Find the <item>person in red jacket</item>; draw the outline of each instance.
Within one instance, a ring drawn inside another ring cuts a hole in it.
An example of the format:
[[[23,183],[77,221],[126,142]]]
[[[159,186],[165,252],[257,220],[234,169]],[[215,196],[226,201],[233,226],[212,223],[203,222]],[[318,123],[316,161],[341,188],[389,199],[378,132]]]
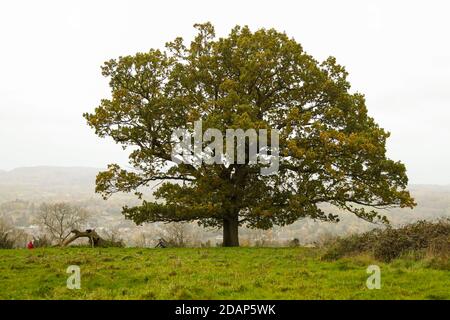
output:
[[[28,245],[27,243],[27,248],[29,249],[33,249],[34,247],[34,245],[32,241],[29,241]]]

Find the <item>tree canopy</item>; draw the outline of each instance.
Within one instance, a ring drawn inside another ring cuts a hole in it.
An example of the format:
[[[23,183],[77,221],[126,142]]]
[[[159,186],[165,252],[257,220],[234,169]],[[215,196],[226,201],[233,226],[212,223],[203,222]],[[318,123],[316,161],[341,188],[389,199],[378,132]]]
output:
[[[364,97],[361,93],[351,93],[346,71],[332,56],[320,63],[305,52],[297,41],[273,29],[261,29],[253,32],[247,27],[235,26],[226,37],[216,37],[213,26],[209,23],[194,25],[199,32],[188,45],[180,37],[166,44],[164,50],[155,49],[107,61],[102,68],[102,74],[110,79],[111,97],[103,100],[93,113],[84,114],[88,123],[100,137],[110,137],[130,151],[129,160],[133,170],[125,170],[115,164],[108,165],[108,170],[97,175],[97,189],[105,198],[116,192],[131,192],[154,181],[161,181],[153,202],[143,201],[141,206],[123,208],[124,215],[139,224],[146,222],[198,221],[201,225],[224,228],[224,246],[238,246],[238,226],[267,229],[275,225],[285,226],[305,217],[327,221],[338,221],[339,217],[324,210],[321,204],[327,203],[346,210],[367,221],[388,221],[377,209],[396,207],[412,207],[416,204],[406,189],[408,181],[405,166],[386,157],[386,139],[390,136],[368,114]],[[171,156],[173,145],[172,132],[177,127],[194,131],[194,121],[202,120],[203,129],[216,128],[223,132],[230,128],[279,130],[279,169],[274,175],[260,174],[261,163],[205,164],[174,163]]]

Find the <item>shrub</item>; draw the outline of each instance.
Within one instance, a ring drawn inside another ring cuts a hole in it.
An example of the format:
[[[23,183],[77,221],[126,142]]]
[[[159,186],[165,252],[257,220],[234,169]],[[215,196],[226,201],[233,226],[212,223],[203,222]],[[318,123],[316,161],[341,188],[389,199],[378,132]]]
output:
[[[430,245],[428,247],[428,252],[427,250],[428,255],[433,256],[442,256],[447,258],[450,259],[450,236],[442,235],[435,238],[430,241]]]
[[[292,247],[296,247],[300,246],[300,240],[297,238],[292,239],[289,243],[289,246]]]
[[[327,249],[326,253],[322,256],[322,259],[327,260],[334,260],[346,255],[355,254],[368,251],[375,240],[380,230],[376,229],[362,234],[358,234],[352,235],[345,237],[340,237],[329,241],[325,246]]]
[[[44,236],[39,236],[34,238],[33,240],[33,244],[35,248],[45,247],[49,247],[52,246],[52,242],[48,236],[46,235],[42,235]]]
[[[448,258],[450,249],[450,220],[446,219],[435,222],[424,221],[420,221],[395,229],[389,227],[383,230],[377,229],[361,234],[336,239],[331,244],[327,246],[326,251],[322,258],[326,260],[334,260],[346,255],[356,254],[364,252],[370,253],[378,260],[388,262],[408,252],[426,250],[432,255]]]
[[[371,245],[372,252],[375,258],[382,261],[390,261],[400,256],[401,254],[414,249],[414,241],[405,234],[395,229],[391,229],[389,228],[384,231]]]
[[[116,247],[121,248],[125,247],[125,245],[124,241],[120,239],[118,240],[113,240],[103,239],[99,245],[99,247]]]
[[[2,233],[4,232],[0,233],[0,249],[12,249],[14,246],[14,242],[11,238],[10,240],[8,233]]]
[[[120,232],[118,230],[114,229],[109,230],[105,229],[101,234],[102,241],[99,244],[100,247],[125,247],[125,242],[121,236]]]
[[[10,249],[14,247],[15,242],[12,236],[11,235],[11,230],[8,224],[2,220],[0,220],[0,249]]]

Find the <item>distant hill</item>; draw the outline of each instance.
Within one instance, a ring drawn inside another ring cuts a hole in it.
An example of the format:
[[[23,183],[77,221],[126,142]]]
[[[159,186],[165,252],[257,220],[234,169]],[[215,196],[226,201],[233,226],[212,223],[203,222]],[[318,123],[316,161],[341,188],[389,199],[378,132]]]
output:
[[[61,200],[85,198],[95,196],[95,183],[96,175],[102,169],[83,167],[43,167],[29,167],[19,168],[9,171],[4,171],[0,172],[0,202],[10,201],[18,199],[29,201],[34,201],[55,200],[61,198]]]
[[[46,186],[50,185],[63,186],[73,185],[82,186],[92,186],[95,182],[95,178],[98,172],[103,169],[86,167],[57,167],[41,166],[39,167],[27,167],[19,168],[9,171],[0,171],[0,185],[23,185]]]
[[[25,167],[19,168],[9,171],[0,171],[0,204],[7,201],[11,201],[20,200],[36,202],[51,201],[78,201],[92,199],[100,199],[99,195],[95,193],[95,182],[97,174],[104,169],[88,167],[61,167],[39,166],[37,167]],[[115,195],[116,200],[123,199],[127,201],[137,198],[133,194]],[[149,190],[144,188],[143,192],[149,196]]]

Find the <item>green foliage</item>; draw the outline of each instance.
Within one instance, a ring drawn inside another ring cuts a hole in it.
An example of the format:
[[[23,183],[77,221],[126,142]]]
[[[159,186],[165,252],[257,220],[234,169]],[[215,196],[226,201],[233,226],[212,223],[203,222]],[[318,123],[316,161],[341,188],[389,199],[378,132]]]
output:
[[[448,271],[435,264],[403,258],[389,264],[378,262],[368,256],[356,256],[331,262],[320,260],[320,249],[306,248],[175,248],[160,249],[104,248],[98,249],[73,247],[67,248],[43,248],[31,250],[0,250],[0,299],[450,299]],[[366,267],[371,264],[378,264],[382,271],[382,290],[368,290],[365,284],[367,278]],[[66,288],[67,275],[66,270],[69,265],[79,265],[81,270],[81,290],[70,290]]]
[[[364,96],[358,93],[351,93],[346,70],[331,57],[320,63],[305,52],[300,44],[285,34],[272,29],[261,29],[253,32],[247,27],[235,26],[227,37],[217,38],[212,24],[197,24],[198,33],[188,47],[180,37],[169,43],[164,51],[152,49],[147,52],[111,60],[105,63],[102,69],[103,75],[110,79],[111,97],[102,101],[95,111],[84,115],[88,123],[100,137],[110,137],[125,148],[131,147],[129,158],[133,170],[127,171],[114,164],[109,165],[108,170],[98,175],[96,190],[106,197],[120,191],[131,192],[156,180],[164,181],[155,194],[157,202],[145,202],[140,206],[123,209],[126,217],[138,223],[160,221],[199,221],[202,225],[219,227],[229,220],[237,231],[237,224],[255,228],[268,229],[274,225],[287,225],[305,217],[328,221],[339,221],[338,216],[322,210],[318,204],[329,203],[346,210],[365,220],[387,222],[386,218],[373,209],[392,207],[413,207],[415,203],[406,189],[407,179],[405,165],[387,158],[385,144],[389,134],[377,125],[367,112]],[[278,173],[270,176],[260,176],[261,164],[203,165],[198,168],[188,164],[174,164],[171,160],[171,135],[174,128],[186,128],[192,131],[196,120],[203,120],[203,130],[217,127],[224,135],[227,128],[280,130],[280,164]]]
[[[390,261],[401,256],[401,255],[416,251],[418,253],[429,253],[435,256],[440,256],[448,260],[450,257],[450,220],[441,220],[437,222],[420,221],[410,224],[398,229],[388,228],[384,230],[377,229],[361,234],[336,239],[333,243],[329,244],[327,251],[322,258],[326,260],[334,260],[347,255],[357,254],[365,252],[369,252],[377,259],[381,261]]]

